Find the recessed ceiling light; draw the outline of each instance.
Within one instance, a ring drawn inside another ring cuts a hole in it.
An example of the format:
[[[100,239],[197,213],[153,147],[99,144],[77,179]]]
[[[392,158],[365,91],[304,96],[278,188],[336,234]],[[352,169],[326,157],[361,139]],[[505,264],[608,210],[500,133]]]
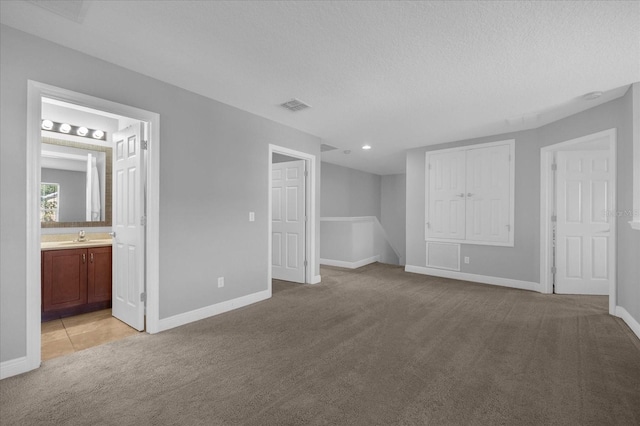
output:
[[[88,129],[85,127],[79,127],[77,130],[77,134],[80,136],[86,136],[88,133]]]
[[[594,100],[602,96],[603,92],[601,91],[595,91],[586,94],[583,96],[585,100]]]
[[[372,147],[368,144],[366,144],[362,146],[362,149],[365,150],[370,150]]]
[[[59,131],[63,133],[69,133],[71,129],[71,125],[70,125],[67,123],[62,123],[59,128]]]
[[[53,122],[50,120],[46,119],[42,121],[42,129],[47,130],[51,130],[53,127]]]

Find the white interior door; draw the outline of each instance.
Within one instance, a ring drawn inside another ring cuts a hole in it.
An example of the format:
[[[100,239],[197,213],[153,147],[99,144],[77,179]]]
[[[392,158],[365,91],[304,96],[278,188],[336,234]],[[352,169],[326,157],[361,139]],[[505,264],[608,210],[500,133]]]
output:
[[[511,230],[510,217],[510,149],[510,145],[499,145],[489,147],[470,149],[466,152],[467,169],[466,178],[466,239],[487,242],[508,242]]]
[[[141,140],[143,133],[143,123],[138,123],[114,134],[113,177],[113,229],[115,233],[113,247],[113,267],[112,312],[115,317],[138,330],[144,329],[144,255],[145,250],[144,241],[143,210],[144,178],[144,154],[141,148]]]
[[[426,228],[426,238],[465,239],[465,151],[457,151],[447,153],[433,154],[427,154],[427,164],[429,180],[428,187],[428,214]]]
[[[605,295],[609,294],[611,271],[614,266],[613,253],[610,246],[612,217],[606,213],[612,210],[611,161],[608,149],[596,151],[566,151],[557,153],[557,201],[557,235],[555,292],[565,294],[584,294]]]
[[[305,283],[305,224],[306,220],[305,203],[305,160],[287,162],[272,164],[272,278],[301,283]]]

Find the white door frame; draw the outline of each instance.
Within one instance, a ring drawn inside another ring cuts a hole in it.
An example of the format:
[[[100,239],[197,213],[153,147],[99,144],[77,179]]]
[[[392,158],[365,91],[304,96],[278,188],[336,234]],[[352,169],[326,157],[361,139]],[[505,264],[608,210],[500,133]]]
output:
[[[146,249],[146,291],[147,295],[146,316],[146,328],[148,333],[155,333],[159,331],[159,163],[159,149],[160,137],[159,114],[30,80],[28,80],[27,96],[27,150],[26,161],[27,183],[26,248],[26,351],[27,371],[38,368],[41,362],[41,244],[41,227],[39,216],[41,130],[42,98],[44,97],[127,117],[149,123],[146,205],[147,210]]]
[[[555,153],[573,145],[590,141],[598,138],[607,137],[609,144],[609,152],[611,160],[612,195],[611,208],[615,211],[617,195],[616,173],[617,167],[617,143],[616,128],[606,130],[541,148],[541,164],[540,235],[540,280],[542,293],[553,294],[551,267],[553,263],[552,242],[552,226],[551,217],[553,213],[555,192],[554,187],[554,178],[552,167]],[[609,290],[609,314],[615,314],[617,283],[615,260],[611,267],[611,278]],[[616,241],[617,217],[613,218],[611,229],[611,235],[609,249],[610,258],[616,259]]]
[[[316,184],[316,172],[317,164],[315,155],[302,152],[271,144],[269,144],[268,155],[269,155],[268,180],[268,284],[269,298],[272,294],[272,183],[272,163],[273,153],[277,153],[304,160],[308,174],[306,181],[305,196],[305,206],[308,218],[305,228],[305,249],[308,263],[305,272],[305,284],[314,284],[320,282],[320,276],[315,276],[316,262],[315,250],[316,234],[316,196],[315,192]]]

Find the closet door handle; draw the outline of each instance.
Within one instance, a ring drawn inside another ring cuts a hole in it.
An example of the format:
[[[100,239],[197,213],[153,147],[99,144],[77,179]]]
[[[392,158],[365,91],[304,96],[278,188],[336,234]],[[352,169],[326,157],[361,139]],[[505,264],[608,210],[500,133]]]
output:
[[[94,261],[94,253],[92,253],[94,252],[90,253],[90,262],[93,263]]]
[[[82,255],[82,259],[83,263],[86,263],[86,255],[84,252]]]
[[[467,193],[467,197],[471,197],[475,194],[470,193]]]

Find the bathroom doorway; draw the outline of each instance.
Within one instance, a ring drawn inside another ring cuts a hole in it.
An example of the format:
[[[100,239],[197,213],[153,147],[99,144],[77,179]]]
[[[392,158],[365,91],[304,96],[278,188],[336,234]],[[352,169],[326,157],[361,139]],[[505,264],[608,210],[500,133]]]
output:
[[[282,147],[269,145],[269,174],[268,183],[269,187],[268,208],[268,257],[269,261],[268,278],[268,291],[273,292],[272,278],[291,282],[312,284],[320,282],[320,276],[315,274],[316,264],[316,240],[315,236],[316,222],[315,200],[316,156]]]
[[[56,351],[63,354],[134,334],[141,330],[151,333],[158,331],[158,172],[159,116],[154,113],[30,81],[28,97],[27,166],[29,180],[27,230],[27,362],[31,368],[37,368],[41,360],[51,358]],[[60,153],[65,144],[84,151],[89,146],[99,146],[94,158],[89,154],[84,172],[86,183],[84,194],[74,194],[69,183],[59,184],[65,172],[45,173],[43,167],[51,165],[43,160],[43,150],[59,160],[82,162],[83,151]],[[58,348],[41,354],[41,349],[57,340]],[[67,211],[73,200],[80,210],[73,213]],[[128,160],[126,169],[118,166],[118,160]],[[54,289],[51,284],[57,280],[64,284]],[[43,184],[53,184],[43,192]]]

